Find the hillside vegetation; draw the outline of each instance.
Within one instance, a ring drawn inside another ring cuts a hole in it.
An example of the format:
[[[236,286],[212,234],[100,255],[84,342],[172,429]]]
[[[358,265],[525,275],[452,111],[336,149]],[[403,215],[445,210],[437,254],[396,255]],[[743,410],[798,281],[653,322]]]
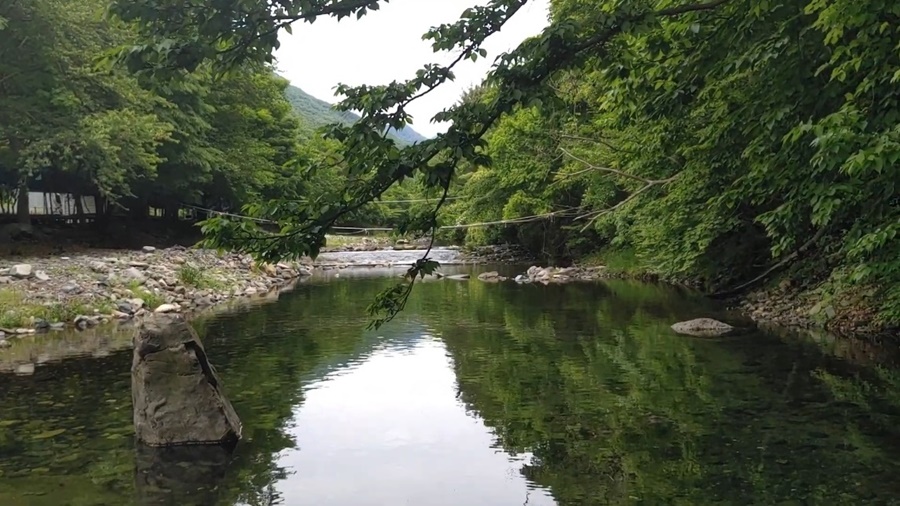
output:
[[[352,124],[360,119],[359,115],[349,111],[341,111],[334,109],[332,104],[308,94],[298,87],[289,84],[285,90],[285,96],[305,125],[312,129],[316,129],[333,123]],[[393,139],[399,144],[405,146],[427,139],[410,127],[404,127],[398,130],[389,128],[389,137]]]

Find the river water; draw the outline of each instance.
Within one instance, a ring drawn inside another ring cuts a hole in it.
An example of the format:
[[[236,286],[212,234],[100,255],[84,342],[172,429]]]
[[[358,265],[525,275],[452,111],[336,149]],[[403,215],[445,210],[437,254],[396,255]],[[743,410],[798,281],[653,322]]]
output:
[[[365,332],[367,303],[397,278],[375,271],[338,271],[302,285],[273,303],[196,321],[196,326],[244,425],[244,439],[230,457],[202,447],[160,456],[136,451],[131,438],[130,351],[122,348],[63,360],[47,360],[22,374],[0,374],[0,506],[183,505],[443,505],[760,504],[900,504],[900,376],[889,351],[826,338],[817,340],[758,332],[717,340],[678,337],[667,327],[676,320],[701,316],[729,317],[710,304],[672,287],[617,281],[559,286],[501,284],[448,280],[426,282],[417,287],[404,314],[378,331]]]

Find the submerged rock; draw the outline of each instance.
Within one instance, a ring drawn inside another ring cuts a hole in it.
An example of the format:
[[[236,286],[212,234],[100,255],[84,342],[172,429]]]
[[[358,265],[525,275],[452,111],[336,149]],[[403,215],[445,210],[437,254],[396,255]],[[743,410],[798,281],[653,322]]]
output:
[[[482,281],[489,282],[499,282],[507,280],[507,278],[502,276],[496,271],[491,271],[489,272],[485,272],[478,275],[478,279]]]
[[[735,331],[735,327],[714,319],[706,318],[699,318],[691,320],[675,323],[671,327],[676,333],[698,337],[717,337],[727,335]]]
[[[445,279],[456,280],[462,281],[465,280],[469,280],[471,275],[467,274],[458,274],[456,275],[445,276]]]
[[[137,493],[137,506],[158,506],[166,504],[204,505],[219,504],[225,487],[226,473],[231,457],[231,448],[220,445],[160,447],[150,447],[138,444],[135,449],[135,486]]]
[[[214,444],[236,442],[241,436],[241,423],[231,404],[221,391],[221,384],[213,367],[208,361],[204,348],[192,327],[182,317],[157,315],[144,321],[135,333],[132,369],[132,392],[135,431],[138,441],[151,446],[166,446],[196,444]]]

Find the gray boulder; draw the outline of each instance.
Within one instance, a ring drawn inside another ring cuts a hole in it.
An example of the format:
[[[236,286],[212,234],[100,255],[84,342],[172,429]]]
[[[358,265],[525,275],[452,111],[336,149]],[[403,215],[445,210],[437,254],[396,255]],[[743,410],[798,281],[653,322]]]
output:
[[[33,272],[32,265],[28,264],[18,264],[11,267],[10,270],[9,275],[16,278],[27,278],[32,276]]]
[[[175,316],[156,315],[143,321],[135,334],[132,370],[132,393],[135,431],[138,441],[150,446],[169,446],[191,444],[224,444],[236,442],[241,436],[241,423],[231,404],[221,391],[221,383],[195,331],[183,318]]]
[[[716,337],[728,335],[735,331],[735,327],[714,319],[706,318],[699,318],[691,320],[675,323],[671,327],[676,333],[698,337]]]

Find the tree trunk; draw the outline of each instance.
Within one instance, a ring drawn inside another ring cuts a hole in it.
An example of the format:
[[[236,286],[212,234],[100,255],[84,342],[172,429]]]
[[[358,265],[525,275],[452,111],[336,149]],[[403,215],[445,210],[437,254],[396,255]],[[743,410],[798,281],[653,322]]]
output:
[[[31,221],[29,205],[29,192],[27,184],[27,177],[23,176],[20,180],[17,195],[17,221],[25,230],[30,230],[31,226]]]

